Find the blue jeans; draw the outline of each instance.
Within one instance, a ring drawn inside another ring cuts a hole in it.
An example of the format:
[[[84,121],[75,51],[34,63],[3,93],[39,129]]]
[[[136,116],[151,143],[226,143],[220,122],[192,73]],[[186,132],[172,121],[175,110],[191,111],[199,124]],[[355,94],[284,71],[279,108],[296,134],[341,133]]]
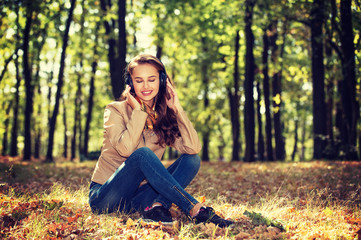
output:
[[[108,213],[116,211],[131,212],[144,210],[148,206],[150,207],[153,203],[158,202],[162,204],[165,208],[170,209],[172,202],[182,209],[187,215],[198,201],[184,190],[196,175],[200,166],[200,159],[198,155],[192,155],[184,154],[166,169],[156,155],[148,147],[143,147],[133,152],[128,158],[103,185],[96,183],[90,184],[89,203],[93,212],[102,213]],[[145,178],[148,183],[139,187],[140,184]]]

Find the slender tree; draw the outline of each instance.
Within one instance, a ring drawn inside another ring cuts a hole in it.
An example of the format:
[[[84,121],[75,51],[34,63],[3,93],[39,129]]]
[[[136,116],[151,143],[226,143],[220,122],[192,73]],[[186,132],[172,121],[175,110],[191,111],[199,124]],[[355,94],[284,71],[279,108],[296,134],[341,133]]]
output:
[[[207,110],[209,106],[209,99],[208,94],[209,88],[209,84],[208,67],[209,69],[208,63],[206,59],[202,59],[201,66],[201,74],[204,91],[203,94],[203,100],[204,98],[203,104],[204,110]],[[202,157],[201,157],[203,161],[208,161],[210,160],[209,155],[209,147],[210,133],[210,129],[207,129],[203,132],[202,137],[203,144],[202,151]],[[206,37],[202,37],[201,39],[202,47],[203,52],[208,52],[207,42],[207,38]],[[208,114],[206,122],[208,123],[210,119],[210,115]]]
[[[258,131],[258,142],[257,146],[258,158],[260,161],[264,161],[265,160],[264,155],[264,145],[263,128],[261,110],[261,90],[259,81],[257,81],[256,86],[257,91],[258,95],[256,103],[257,103],[257,113]]]
[[[83,50],[80,49],[77,54],[79,58],[79,68],[77,72],[77,88],[74,100],[74,119],[73,132],[71,146],[71,161],[73,161],[76,157],[76,152],[78,148],[80,150],[78,154],[82,154],[81,147],[81,142],[82,144],[81,137],[81,119],[82,87],[81,80],[83,76],[82,74],[84,62],[83,64],[84,53],[83,55]],[[84,44],[84,31],[85,13],[86,15],[85,8],[85,1],[83,0],[82,1],[81,3],[82,11],[80,22],[80,46]],[[79,143],[77,145],[77,139],[79,139]]]
[[[346,159],[353,160],[358,159],[357,150],[357,124],[360,114],[359,105],[356,99],[356,85],[355,62],[355,54],[354,39],[352,17],[351,4],[352,0],[343,0],[340,5],[341,25],[341,49],[343,58],[341,58],[343,79],[339,90],[341,94],[342,110],[345,128],[346,130],[345,138],[343,140],[345,147]]]
[[[270,38],[270,44],[272,52],[271,55],[271,60],[276,68],[272,77],[273,106],[274,135],[275,139],[275,156],[277,160],[285,160],[285,143],[283,133],[283,126],[281,118],[282,98],[282,73],[283,63],[278,60],[278,59],[283,57],[286,35],[286,28],[287,24],[283,23],[283,31],[281,35],[283,40],[281,45],[279,46],[276,41],[278,37],[277,24],[278,21],[274,21],[276,22],[272,25],[273,27],[272,34]]]
[[[93,53],[92,70],[91,77],[89,85],[90,85],[87,110],[86,122],[84,130],[83,156],[88,157],[89,134],[91,119],[92,121],[92,115],[94,103],[95,83],[95,76],[97,68],[98,54],[97,45],[98,47],[98,40],[99,24],[96,25],[95,33],[95,37],[93,49]]]
[[[2,154],[3,156],[7,155],[8,149],[8,137],[10,118],[10,111],[12,107],[13,101],[10,101],[7,106],[5,110],[5,115],[6,117],[4,123],[5,127],[2,142]],[[3,104],[3,108],[5,104],[5,102],[4,101]]]
[[[314,159],[321,159],[323,155],[326,145],[326,111],[325,96],[324,83],[325,75],[324,70],[323,43],[323,35],[322,31],[323,27],[324,17],[323,11],[324,11],[324,0],[314,0],[312,9],[311,14],[311,36],[312,58],[312,73],[313,95],[313,131],[314,147],[314,151],[313,155]]]
[[[239,156],[241,148],[240,141],[240,119],[239,108],[240,102],[239,104],[240,99],[238,91],[239,87],[239,77],[240,79],[239,70],[239,51],[240,45],[239,43],[240,39],[239,30],[237,30],[235,40],[235,56],[234,60],[233,83],[233,93],[231,88],[227,88],[230,105],[231,114],[232,134],[233,145],[232,150],[232,161],[238,161],[240,160]]]
[[[55,104],[53,112],[50,123],[49,137],[47,153],[46,160],[46,162],[53,162],[53,154],[54,136],[56,124],[57,114],[58,116],[61,94],[61,92],[63,84],[63,80],[65,65],[66,50],[68,45],[69,31],[74,9],[75,8],[76,0],[71,0],[71,5],[69,9],[68,16],[66,23],[66,25],[63,37],[63,41],[61,57],[60,62],[60,67],[59,71],[57,88]]]
[[[63,110],[63,117],[64,133],[64,137],[63,152],[63,156],[66,160],[68,157],[68,130],[67,117],[66,106],[65,101],[63,95],[61,98]]]
[[[23,160],[28,162],[31,158],[31,118],[33,111],[33,91],[32,72],[32,68],[31,64],[29,60],[29,53],[30,33],[33,21],[33,16],[35,3],[29,0],[25,1],[26,11],[26,22],[23,34],[23,44],[22,48],[23,52],[23,75],[25,80],[26,100],[25,112],[24,131],[24,153]]]
[[[273,147],[272,140],[272,121],[270,103],[270,95],[269,72],[269,46],[270,48],[268,33],[270,31],[272,31],[272,24],[268,24],[270,25],[265,29],[264,28],[263,37],[263,51],[262,58],[263,70],[262,68],[263,76],[263,86],[265,106],[265,112],[266,122],[265,126],[266,140],[266,144],[267,160],[269,161],[273,161],[274,159]]]
[[[255,113],[254,108],[253,87],[255,75],[255,62],[253,50],[254,46],[254,36],[252,31],[253,13],[254,8],[255,4],[255,0],[246,0],[245,7],[245,37],[246,45],[245,68],[245,81],[244,83],[245,97],[244,119],[245,118],[244,124],[246,141],[245,162],[253,162],[255,159],[255,147],[254,149],[255,141]]]
[[[17,140],[18,136],[18,127],[19,105],[19,101],[20,99],[19,94],[19,90],[21,81],[19,61],[19,56],[18,51],[16,51],[15,60],[14,59],[16,75],[15,98],[15,102],[13,110],[13,118],[11,134],[10,156],[14,156],[13,157],[18,155],[18,146],[17,148],[18,142]],[[17,49],[21,48],[20,47],[20,32],[21,30],[19,20],[19,6],[20,5],[16,4],[16,13],[17,11],[16,24],[17,28],[16,35]]]
[[[117,100],[120,96],[124,89],[124,85],[123,73],[126,66],[126,48],[127,44],[126,39],[126,26],[125,22],[126,12],[126,0],[118,0],[118,13],[117,11],[118,20],[111,19],[111,21],[108,21],[106,16],[112,7],[112,0],[100,0],[101,9],[103,13],[103,19],[108,45],[108,58],[110,70],[111,83],[112,87],[113,97]]]

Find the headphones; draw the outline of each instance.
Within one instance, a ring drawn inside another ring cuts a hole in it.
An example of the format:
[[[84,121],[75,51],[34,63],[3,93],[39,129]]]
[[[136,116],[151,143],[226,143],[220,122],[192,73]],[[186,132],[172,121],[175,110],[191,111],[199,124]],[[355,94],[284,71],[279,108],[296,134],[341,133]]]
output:
[[[160,79],[159,86],[159,93],[163,93],[165,91],[167,82],[167,75],[165,71],[166,70],[159,72],[159,81]],[[126,75],[125,83],[131,87],[130,93],[135,93],[135,92],[131,76],[129,72],[127,72]]]

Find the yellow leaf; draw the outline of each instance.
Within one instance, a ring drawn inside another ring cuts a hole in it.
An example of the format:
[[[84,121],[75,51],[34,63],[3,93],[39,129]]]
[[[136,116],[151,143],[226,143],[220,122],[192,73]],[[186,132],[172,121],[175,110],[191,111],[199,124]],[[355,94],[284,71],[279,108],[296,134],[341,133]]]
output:
[[[198,201],[201,203],[205,203],[206,199],[206,197],[204,196],[200,196],[199,198],[198,196]]]
[[[273,97],[273,100],[278,106],[281,102],[281,98],[280,94],[277,94],[277,95]]]
[[[332,216],[333,214],[332,210],[327,207],[326,208],[323,212],[324,212],[326,216]]]
[[[135,222],[130,218],[129,217],[126,223],[126,226],[129,227],[136,225],[136,222]]]

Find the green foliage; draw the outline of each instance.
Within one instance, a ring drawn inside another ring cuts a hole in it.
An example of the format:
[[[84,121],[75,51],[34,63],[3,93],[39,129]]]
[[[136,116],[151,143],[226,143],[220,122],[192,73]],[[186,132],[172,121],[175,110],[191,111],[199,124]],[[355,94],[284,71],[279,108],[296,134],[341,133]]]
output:
[[[0,177],[1,181],[6,182],[11,182],[9,183],[18,182],[23,183],[27,182],[34,176],[34,172],[32,167],[28,166],[23,166],[19,164],[8,165],[3,163],[0,163]]]
[[[282,230],[286,230],[285,229],[283,225],[285,224],[280,221],[281,220],[272,220],[266,217],[262,216],[262,214],[254,212],[250,212],[247,210],[245,210],[245,212],[243,214],[251,218],[253,224],[256,225],[260,225],[273,226],[278,228]]]
[[[185,1],[167,0],[142,0],[140,1],[127,1],[126,25],[127,29],[127,59],[144,52],[156,54],[157,48],[162,50],[162,59],[175,83],[182,104],[200,135],[210,133],[210,155],[213,160],[221,156],[220,151],[224,151],[225,159],[230,159],[232,144],[232,129],[230,119],[230,105],[227,90],[238,91],[240,98],[240,112],[243,112],[244,98],[243,84],[245,68],[244,3],[239,1],[209,0],[189,0]],[[255,42],[254,51],[256,66],[256,80],[262,83],[263,77],[262,68],[263,36],[264,30],[269,37],[273,33],[266,28],[272,23],[277,23],[277,52],[275,59],[269,59],[269,74],[271,79],[276,72],[282,70],[282,94],[272,99],[281,102],[281,109],[271,107],[272,112],[281,111],[287,155],[289,156],[293,149],[295,118],[299,121],[299,136],[305,133],[305,142],[298,145],[299,149],[306,147],[306,158],[310,158],[312,151],[312,111],[311,54],[309,21],[312,5],[312,1],[276,0],[256,1],[254,12],[252,29]],[[116,23],[118,16],[116,1],[112,1],[112,6],[104,16],[98,0],[84,0],[77,3],[71,27],[64,79],[63,96],[65,108],[60,107],[59,117],[66,113],[67,133],[68,138],[72,138],[74,125],[75,99],[79,100],[81,115],[81,127],[78,132],[84,129],[89,99],[89,85],[92,74],[92,63],[96,62],[94,106],[90,132],[89,151],[99,151],[101,147],[103,114],[105,105],[112,100],[111,88],[107,55],[107,42],[103,20]],[[46,152],[48,123],[53,110],[62,44],[61,41],[70,1],[30,1],[33,12],[34,23],[31,27],[30,52],[33,79],[39,74],[37,80],[33,82],[34,94],[34,111],[32,133],[34,137],[41,129],[41,141],[40,150],[42,157]],[[0,9],[0,73],[4,70],[5,60],[12,58],[0,83],[0,140],[4,138],[5,128],[4,123],[6,119],[12,120],[14,116],[13,109],[8,115],[4,114],[7,104],[14,102],[16,81],[15,50],[21,46],[26,17],[26,1],[4,1]],[[337,86],[337,81],[342,78],[339,55],[334,51],[326,59],[326,84],[332,83]],[[361,73],[360,63],[361,55],[360,33],[361,19],[358,8],[353,1],[352,12],[356,51],[356,77]],[[339,36],[331,20],[331,5],[327,2],[323,11],[328,15],[323,34],[333,42],[333,50],[339,45]],[[22,80],[19,90],[19,126],[18,146],[21,153],[23,146],[23,109],[25,105],[25,87]],[[239,71],[239,89],[233,89],[233,82],[235,46],[234,40],[237,30],[240,34]],[[61,116],[57,123],[55,143],[55,155],[60,156],[63,152],[65,127]],[[22,50],[18,50],[19,58],[18,70],[22,79]],[[281,35],[285,31],[285,47],[281,59],[279,46],[284,43]],[[243,115],[241,115],[241,134],[240,141],[244,145],[244,136]],[[264,113],[265,101],[261,83],[261,112]],[[325,97],[334,97],[338,103],[337,87]],[[358,101],[360,98],[360,78],[357,78],[356,90]],[[81,94],[77,90],[77,80],[80,79]],[[340,20],[338,15],[335,19],[337,25]],[[14,122],[10,121],[10,130]],[[300,154],[296,159],[303,159]],[[208,106],[204,105],[207,98]]]

